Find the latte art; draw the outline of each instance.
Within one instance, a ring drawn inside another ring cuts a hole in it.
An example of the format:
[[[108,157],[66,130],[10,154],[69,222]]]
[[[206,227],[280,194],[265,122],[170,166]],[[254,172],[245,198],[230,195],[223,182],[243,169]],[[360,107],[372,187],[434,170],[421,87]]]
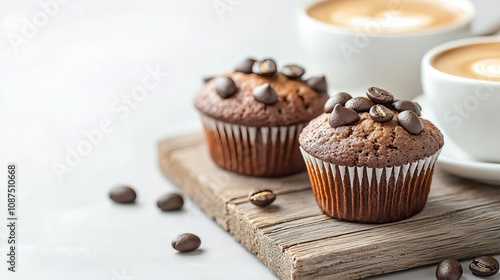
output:
[[[310,7],[307,11],[308,15],[319,20],[337,26],[357,30],[370,28],[383,34],[404,33],[416,32],[432,28],[447,26],[459,22],[463,19],[466,12],[457,6],[450,5],[437,0],[400,0],[396,1],[392,0],[329,0],[322,1]]]
[[[432,66],[438,70],[453,75],[473,79],[489,81],[500,81],[500,40],[499,42],[477,43],[458,47],[450,49],[436,55],[432,62]]]
[[[476,74],[481,75],[488,77],[496,77],[500,78],[500,58],[496,59],[486,59],[475,62],[472,66],[472,69]]]

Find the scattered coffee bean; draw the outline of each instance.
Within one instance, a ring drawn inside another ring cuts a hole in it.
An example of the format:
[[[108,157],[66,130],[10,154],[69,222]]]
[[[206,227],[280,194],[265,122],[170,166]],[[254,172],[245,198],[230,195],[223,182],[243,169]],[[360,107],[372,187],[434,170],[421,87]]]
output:
[[[419,117],[421,114],[421,108],[415,103],[411,101],[399,100],[400,101],[395,101],[392,105],[394,108],[395,109],[400,112],[407,110],[414,111]]]
[[[354,123],[360,119],[360,118],[357,112],[351,109],[347,108],[344,107],[339,104],[337,104],[332,111],[329,118],[329,122],[330,126],[334,128],[345,125],[349,125]]]
[[[378,104],[373,106],[372,106],[369,112],[370,116],[374,121],[379,122],[385,122],[389,121],[393,118],[394,114],[392,111],[383,105]]]
[[[393,95],[385,90],[375,87],[371,87],[367,90],[366,94],[371,101],[378,104],[388,105],[392,103],[394,99]]]
[[[252,71],[253,73],[264,76],[269,77],[274,76],[277,71],[277,66],[276,62],[272,59],[268,58],[261,61],[257,61],[253,64]]]
[[[201,241],[199,237],[193,234],[189,233],[185,233],[180,235],[170,243],[175,250],[182,252],[189,252],[197,249],[201,245]]]
[[[219,77],[215,82],[215,87],[216,91],[220,97],[225,98],[227,98],[235,94],[237,90],[236,84],[235,83],[231,78],[227,77]]]
[[[368,112],[373,105],[374,107],[374,103],[369,99],[365,97],[355,97],[351,99],[350,99],[345,103],[345,107],[353,110],[357,112]]]
[[[463,270],[461,264],[457,260],[453,259],[445,259],[439,263],[436,269],[435,275],[437,279],[438,280],[459,280],[463,274]]]
[[[134,202],[137,196],[135,191],[131,187],[125,186],[117,186],[119,187],[115,187],[109,192],[109,196],[111,200],[117,203],[125,204],[129,204]]]
[[[486,277],[491,276],[495,274],[499,271],[499,262],[494,258],[490,256],[482,256],[474,259],[469,266],[469,269],[473,274],[477,276]]]
[[[208,76],[203,78],[204,83],[207,83],[211,80],[215,78],[215,76]]]
[[[242,72],[248,74],[252,73],[252,69],[254,64],[256,60],[252,58],[248,58],[238,63],[235,67],[235,72]]]
[[[261,85],[254,88],[252,93],[253,93],[254,98],[258,101],[263,103],[267,105],[271,105],[275,104],[278,100],[278,97],[276,93],[268,83],[266,83]]]
[[[424,126],[424,125],[422,121],[415,112],[408,110],[401,112],[398,115],[398,123],[406,130],[410,133],[413,134],[417,135],[423,130]]]
[[[339,92],[330,97],[326,102],[324,106],[324,112],[327,113],[331,113],[336,104],[340,104],[340,105],[344,106],[347,101],[353,97],[349,94],[344,92]]]
[[[178,194],[174,193],[164,195],[158,199],[157,204],[158,208],[159,208],[163,211],[174,211],[179,210],[183,207],[184,201],[182,196]]]
[[[282,69],[282,71],[281,72],[290,79],[297,79],[303,76],[301,75],[304,75],[305,71],[305,70],[303,67],[296,65],[285,65]]]
[[[275,200],[276,196],[271,190],[264,189],[266,190],[255,190],[250,192],[249,195],[249,201],[253,204],[260,207],[265,207],[269,205]]]
[[[312,77],[308,79],[305,81],[308,86],[314,90],[319,93],[322,93],[327,92],[327,84],[325,76],[321,76],[319,77]]]

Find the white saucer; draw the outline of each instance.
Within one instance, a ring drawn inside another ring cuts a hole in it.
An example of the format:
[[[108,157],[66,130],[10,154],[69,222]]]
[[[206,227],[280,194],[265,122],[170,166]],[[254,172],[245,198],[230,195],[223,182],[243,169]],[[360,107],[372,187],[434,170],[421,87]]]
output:
[[[483,162],[477,161],[471,158],[458,147],[443,133],[445,140],[445,144],[441,153],[437,160],[439,168],[451,174],[461,177],[493,185],[500,185],[500,164]],[[428,108],[425,95],[420,95],[413,100],[416,101],[424,108],[422,111],[422,116],[436,124],[436,118]]]

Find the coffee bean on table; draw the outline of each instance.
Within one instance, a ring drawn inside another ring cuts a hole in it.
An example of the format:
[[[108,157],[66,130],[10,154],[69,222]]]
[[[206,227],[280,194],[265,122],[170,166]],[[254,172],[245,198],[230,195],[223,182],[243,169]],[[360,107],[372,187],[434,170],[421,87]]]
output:
[[[375,87],[371,87],[367,90],[366,94],[371,101],[378,104],[388,105],[392,103],[394,99],[393,95],[385,90]]]
[[[339,92],[330,97],[326,102],[324,106],[324,112],[327,113],[331,113],[336,104],[340,104],[340,105],[344,106],[347,101],[353,97],[349,94],[344,92]]]
[[[269,205],[275,200],[276,196],[271,190],[265,189],[263,190],[254,190],[249,193],[249,201],[253,204],[260,207],[265,207]]]
[[[163,211],[174,211],[179,210],[183,207],[184,201],[182,196],[176,193],[170,193],[164,195],[158,199],[157,204],[158,208],[159,208]]]
[[[296,65],[285,65],[282,69],[282,71],[281,72],[290,79],[297,79],[301,77],[305,73],[305,69],[303,67]]]
[[[372,106],[369,112],[370,116],[374,121],[379,122],[385,122],[389,121],[393,118],[394,114],[392,111],[383,105],[378,104],[373,106]]]
[[[266,83],[261,85],[254,88],[252,92],[255,99],[258,101],[267,105],[271,105],[275,104],[278,100],[278,97],[276,93],[268,83]]]
[[[406,130],[410,133],[413,134],[417,135],[423,130],[424,126],[424,125],[422,121],[415,112],[408,110],[401,112],[398,115],[398,123]]]
[[[469,269],[473,274],[477,276],[486,277],[491,276],[495,274],[499,271],[499,262],[494,258],[490,256],[482,256],[474,259],[469,266]]]
[[[437,279],[438,280],[459,280],[461,277],[463,273],[463,269],[461,265],[457,260],[453,259],[445,259],[439,263],[436,269],[435,275]]]
[[[357,112],[368,112],[373,105],[374,107],[374,103],[369,99],[365,97],[355,97],[351,99],[350,99],[345,103],[345,107],[353,110]]]
[[[215,87],[216,91],[220,97],[225,98],[227,98],[235,94],[237,90],[236,84],[235,83],[231,78],[227,77],[220,77],[216,79],[215,83]]]
[[[117,186],[119,187],[115,187],[109,192],[109,196],[111,200],[117,203],[125,204],[129,204],[134,202],[137,196],[135,191],[131,187],[125,186]]]
[[[207,83],[216,77],[213,76],[207,76],[203,78],[204,83]]]
[[[201,241],[199,237],[193,234],[189,233],[186,233],[179,235],[176,239],[172,240],[171,244],[174,249],[180,252],[189,252],[198,249],[201,244]]]
[[[400,112],[407,110],[409,110],[414,111],[419,117],[421,114],[421,108],[415,103],[411,101],[401,100],[397,101],[395,101],[392,105],[394,108],[395,109]]]
[[[345,125],[349,125],[354,123],[360,119],[358,113],[351,109],[347,108],[344,107],[338,104],[334,106],[334,108],[331,114],[330,113],[329,122],[330,126],[334,128]]]
[[[247,58],[236,65],[234,71],[237,72],[242,72],[248,74],[252,73],[252,67],[256,60],[252,58]]]
[[[257,61],[253,64],[252,71],[254,73],[263,76],[269,77],[274,76],[277,71],[277,66],[276,62],[272,59],[268,58],[261,61]]]
[[[312,77],[308,79],[305,81],[308,86],[314,90],[319,93],[322,93],[327,92],[327,84],[325,76],[320,76],[318,77]]]

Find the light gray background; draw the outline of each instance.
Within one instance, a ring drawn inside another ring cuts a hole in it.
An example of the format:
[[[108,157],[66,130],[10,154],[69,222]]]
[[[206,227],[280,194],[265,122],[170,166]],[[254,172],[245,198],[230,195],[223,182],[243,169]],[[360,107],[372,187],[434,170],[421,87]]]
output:
[[[248,55],[259,57],[273,56],[281,63],[294,62],[305,64],[296,36],[294,16],[295,2],[283,0],[134,0],[122,1],[72,0],[62,6],[16,53],[9,39],[13,33],[21,35],[24,18],[31,18],[43,10],[37,1],[4,0],[0,5],[0,158],[2,175],[9,160],[19,164],[18,233],[18,270],[16,274],[6,272],[7,233],[6,222],[6,179],[0,181],[0,279],[101,279],[105,280],[156,279],[276,279],[268,269],[188,200],[183,211],[175,213],[160,213],[154,204],[161,194],[176,190],[159,171],[156,144],[163,138],[200,128],[191,100],[201,85],[201,77],[231,69],[236,62]],[[63,163],[69,147],[74,149],[84,138],[82,131],[98,128],[99,122],[107,118],[111,120],[115,128],[74,168],[59,181],[51,166],[56,162]],[[146,67],[157,68],[170,75],[123,119],[111,109],[113,103],[131,92],[147,74]],[[108,189],[121,182],[134,185],[139,194],[137,205],[123,206],[112,204],[107,197]],[[193,232],[202,238],[201,251],[184,255],[176,253],[170,246],[170,242],[178,233]],[[500,5],[498,1],[481,0],[476,30],[483,30],[500,19]],[[376,279],[434,279],[434,265],[405,272],[383,276]],[[231,9],[219,14],[213,5],[223,3]],[[464,279],[476,279],[467,270]]]

